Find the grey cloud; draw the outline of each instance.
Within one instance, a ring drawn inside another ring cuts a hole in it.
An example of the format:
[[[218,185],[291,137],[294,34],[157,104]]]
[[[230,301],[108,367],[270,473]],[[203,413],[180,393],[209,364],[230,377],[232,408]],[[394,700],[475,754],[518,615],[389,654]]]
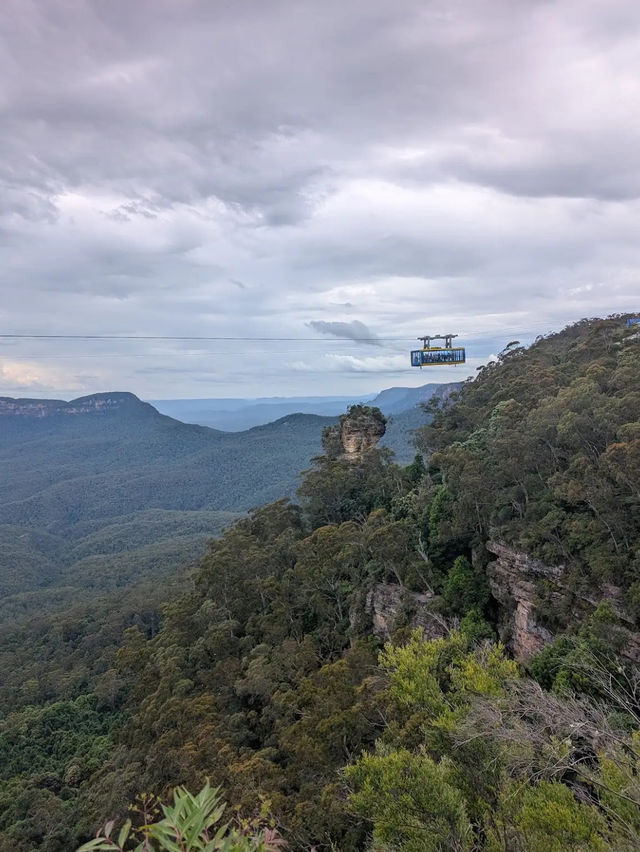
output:
[[[159,207],[151,203],[140,200],[133,200],[121,205],[114,210],[104,214],[117,221],[129,221],[137,216],[141,216],[148,219],[157,219]]]
[[[128,192],[140,182],[165,205],[213,196],[259,213],[271,224],[290,224],[308,216],[314,207],[313,185],[332,179],[337,157],[356,164],[370,143],[409,146],[426,141],[456,142],[466,127],[498,119],[503,129],[525,143],[536,131],[520,133],[528,105],[527,77],[534,69],[538,53],[530,32],[549,5],[542,3],[485,2],[452,4],[359,0],[345,7],[336,2],[210,4],[185,0],[177,17],[175,3],[115,0],[107,6],[88,2],[81,10],[60,0],[19,5],[6,3],[8,66],[13,68],[7,88],[11,111],[1,158],[34,187],[55,194],[62,186],[107,183]],[[465,175],[465,160],[441,164],[435,172]],[[589,166],[609,169],[594,150]],[[635,143],[635,129],[627,125],[621,138]],[[557,139],[561,147],[572,134]],[[25,76],[24,62],[33,62]]]
[[[349,322],[333,321],[334,322],[317,320],[315,321],[310,321],[307,325],[320,333],[334,336],[340,338],[361,342],[369,345],[380,346],[381,343],[377,336],[364,324],[358,320],[354,320]]]
[[[637,109],[637,53],[640,48],[640,5],[622,0],[351,0],[291,0],[218,2],[207,0],[86,0],[4,0],[0,5],[2,81],[0,151],[0,319],[7,330],[222,334],[299,337],[309,316],[359,315],[365,332],[335,334],[336,323],[317,320],[343,350],[374,326],[381,336],[421,333],[424,317],[495,331],[496,324],[524,329],[634,305],[638,292],[640,191],[640,120]],[[300,357],[293,346],[263,357],[248,393],[293,388],[289,365]],[[149,353],[148,395],[168,396],[172,353]],[[243,368],[253,373],[246,352],[218,353],[215,367],[228,376],[230,392]],[[99,383],[125,384],[126,368],[105,365]],[[50,345],[10,350],[13,357],[53,353]],[[315,377],[333,393],[339,374]],[[190,374],[187,366],[174,393],[187,393]]]
[[[442,172],[465,182],[491,187],[517,196],[538,197],[590,198],[605,200],[626,200],[640,197],[640,161],[637,153],[640,146],[640,127],[628,132],[626,139],[615,138],[608,130],[599,131],[596,140],[583,140],[579,147],[567,147],[564,140],[551,138],[533,155],[522,154],[511,161],[496,151],[486,150],[484,158],[471,150],[444,158],[440,165]],[[516,147],[518,142],[526,149],[526,139],[515,140]]]
[[[140,369],[134,371],[136,375],[146,376],[151,375],[161,377],[166,374],[189,376],[194,376],[194,369],[187,367],[182,368],[178,367],[155,367],[147,367]]]

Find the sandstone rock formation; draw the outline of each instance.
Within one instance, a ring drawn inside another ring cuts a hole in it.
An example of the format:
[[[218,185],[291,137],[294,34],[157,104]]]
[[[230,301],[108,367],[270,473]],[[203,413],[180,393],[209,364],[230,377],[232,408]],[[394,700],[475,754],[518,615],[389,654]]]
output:
[[[538,609],[539,594],[538,585],[541,580],[546,582],[547,595],[554,612],[568,612],[568,622],[580,623],[604,600],[609,601],[628,630],[626,647],[622,651],[623,655],[635,662],[640,662],[640,633],[636,632],[634,622],[625,610],[622,589],[608,583],[590,593],[579,593],[568,587],[565,565],[550,566],[502,542],[489,541],[486,548],[497,557],[486,567],[492,594],[501,608],[502,638],[518,660],[526,662],[554,638],[554,634],[542,624]]]
[[[428,639],[440,638],[448,634],[447,626],[441,616],[432,609],[434,598],[433,594],[412,592],[398,584],[381,584],[376,585],[367,593],[364,606],[366,616],[371,619],[373,634],[386,641],[397,628],[405,626],[411,629],[421,628]]]
[[[340,429],[340,438],[345,458],[356,460],[366,451],[375,448],[379,441],[386,432],[386,420],[378,409],[362,406],[352,406],[348,413],[341,418]]]

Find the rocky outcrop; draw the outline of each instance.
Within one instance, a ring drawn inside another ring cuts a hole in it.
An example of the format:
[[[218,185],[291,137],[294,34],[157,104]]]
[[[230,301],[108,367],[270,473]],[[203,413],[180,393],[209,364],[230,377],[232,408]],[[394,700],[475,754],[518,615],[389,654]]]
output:
[[[525,662],[540,651],[544,645],[553,639],[553,634],[537,622],[535,610],[536,585],[539,580],[559,582],[563,568],[551,567],[499,542],[492,541],[487,544],[487,549],[497,557],[495,561],[489,563],[487,570],[492,595],[500,605],[502,614],[503,640],[507,641],[516,658]]]
[[[567,573],[564,565],[550,566],[502,542],[489,541],[485,547],[497,558],[487,565],[487,573],[492,594],[501,609],[502,638],[509,646],[517,659],[525,663],[555,637],[553,632],[542,624],[539,612],[539,583],[545,580],[545,596],[551,609],[558,613],[566,613],[567,626],[571,623],[579,623],[595,610],[598,605],[605,600],[609,601],[626,627],[626,645],[622,652],[630,660],[640,663],[640,634],[636,632],[634,623],[625,610],[622,589],[608,583],[590,593],[579,593],[570,588],[566,580]]]
[[[71,401],[39,399],[18,399],[7,397],[0,397],[0,417],[17,417],[41,419],[49,417],[82,415],[87,414],[103,414],[133,407],[139,408],[148,407],[146,403],[142,403],[134,394],[122,392],[96,394],[79,398]]]
[[[421,628],[428,639],[441,638],[447,634],[447,627],[441,616],[433,611],[434,595],[427,593],[414,593],[398,584],[377,584],[367,593],[365,601],[365,614],[371,621],[373,634],[384,640],[388,640],[394,631],[403,626],[413,629]]]
[[[378,409],[362,406],[352,406],[348,413],[341,418],[340,429],[340,439],[345,458],[356,460],[365,452],[376,447],[386,430],[386,420]]]

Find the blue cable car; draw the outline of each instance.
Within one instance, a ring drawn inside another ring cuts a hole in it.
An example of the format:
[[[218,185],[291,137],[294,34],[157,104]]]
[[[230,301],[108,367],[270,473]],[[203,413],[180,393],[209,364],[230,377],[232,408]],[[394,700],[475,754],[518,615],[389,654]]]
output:
[[[464,347],[453,347],[452,339],[459,335],[447,334],[448,335],[428,336],[417,338],[423,342],[423,348],[411,351],[411,366],[415,367],[432,366],[453,366],[466,363],[466,353]],[[432,346],[431,342],[435,340],[444,340],[444,346]]]
[[[633,317],[627,319],[626,325],[628,328],[634,325],[639,324],[640,324],[640,317]]]

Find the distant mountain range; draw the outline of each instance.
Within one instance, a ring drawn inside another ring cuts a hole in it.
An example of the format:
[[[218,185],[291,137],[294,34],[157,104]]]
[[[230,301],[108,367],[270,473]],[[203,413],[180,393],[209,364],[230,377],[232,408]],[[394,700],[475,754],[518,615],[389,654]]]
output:
[[[416,388],[394,387],[382,391],[368,404],[380,408],[385,415],[393,415],[413,409],[435,397],[440,400],[444,400],[452,393],[460,388],[462,382],[451,382],[453,383],[427,384]]]
[[[311,458],[320,452],[322,428],[336,422],[336,417],[296,412],[243,431],[225,431],[178,421],[128,393],[101,393],[70,401],[0,398],[0,618],[73,600],[77,590],[104,591],[146,578],[166,576],[199,557],[207,540],[250,508],[286,496],[295,497],[301,471],[309,467]],[[390,388],[371,400],[392,415],[383,443],[395,450],[398,461],[406,464],[414,455],[409,432],[428,421],[416,404],[436,394],[443,396],[451,392],[453,385],[428,385],[421,388]],[[233,400],[236,415],[251,418],[288,409],[300,400]],[[192,413],[205,419],[227,400],[167,401],[164,409],[188,404]],[[335,398],[305,398],[305,405],[318,411],[343,412],[351,400]],[[227,406],[221,414],[233,414]]]
[[[293,398],[238,399],[164,400],[155,400],[151,403],[162,413],[187,423],[197,424],[224,431],[239,432],[272,422],[282,417],[298,413],[334,417],[344,412],[347,406],[355,401],[349,397],[291,397]],[[366,401],[365,397],[357,401]]]
[[[240,431],[271,422],[279,418],[295,413],[305,413],[326,416],[337,416],[345,411],[349,404],[362,403],[377,406],[387,415],[399,413],[411,409],[434,396],[442,399],[460,386],[459,382],[443,384],[427,384],[417,388],[395,387],[384,390],[380,393],[354,397],[345,396],[281,397],[250,399],[235,398],[231,399],[217,398],[206,399],[152,400],[152,404],[162,413],[187,423],[193,423],[227,431]]]

